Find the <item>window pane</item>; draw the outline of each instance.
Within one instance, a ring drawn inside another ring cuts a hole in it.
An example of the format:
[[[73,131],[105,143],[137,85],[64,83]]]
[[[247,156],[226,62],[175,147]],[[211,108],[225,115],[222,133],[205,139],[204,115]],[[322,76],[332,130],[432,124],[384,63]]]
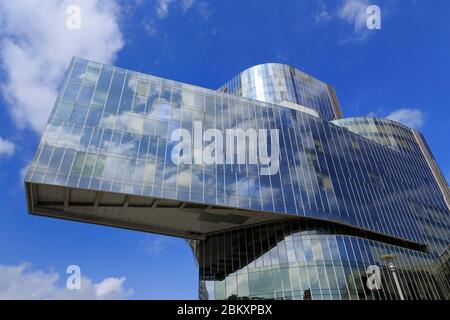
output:
[[[146,96],[148,91],[149,85],[148,81],[144,81],[140,80],[138,82],[137,91],[137,95]]]
[[[146,99],[147,101],[146,97],[140,96],[136,96],[134,100],[133,112],[141,114],[144,114],[145,111]]]
[[[107,96],[107,92],[106,91],[98,90],[98,88],[95,92],[93,100],[94,105],[95,104],[103,107],[106,101]]]
[[[134,97],[136,89],[137,85],[137,74],[133,72],[128,71],[126,77],[125,83],[123,91],[123,94],[126,94]]]
[[[133,101],[133,96],[124,94],[121,99],[119,113],[122,113],[131,111],[131,109]]]
[[[66,88],[63,95],[62,99],[68,101],[75,101],[77,97],[80,86],[72,84],[69,83]]]
[[[68,121],[70,119],[74,106],[74,104],[73,103],[61,102],[59,104],[54,117],[55,119]]]
[[[99,70],[95,68],[90,67],[89,66],[87,70],[84,74],[83,79],[84,77],[83,85],[92,87],[95,86],[96,83],[98,78],[99,72]]]
[[[53,148],[48,146],[45,146],[42,151],[38,161],[36,167],[45,169],[47,166],[51,156]]]
[[[120,96],[119,94],[111,93],[110,93],[108,97],[107,103],[105,108],[107,111],[114,112],[114,113],[117,112],[118,106],[119,106]]]
[[[124,81],[124,77],[125,75],[123,71],[117,70],[114,73],[111,85],[111,89],[110,89],[112,92],[121,93]]]
[[[89,106],[93,93],[94,89],[95,88],[82,86],[78,97],[77,104],[81,104],[87,106]]]
[[[100,75],[99,80],[97,84],[97,89],[101,89],[107,91],[109,88],[112,76],[112,72],[103,70]]]
[[[170,102],[171,96],[171,91],[170,87],[166,86],[163,86],[161,89],[160,101],[161,100],[162,100],[166,102]]]
[[[102,110],[91,108],[89,112],[87,120],[86,125],[91,126],[98,126],[100,123],[101,116],[102,114]]]
[[[95,164],[96,160],[96,155],[88,154],[86,158],[83,170],[82,175],[87,176],[91,176],[94,169]]]
[[[93,176],[97,176],[98,177],[102,176],[103,172],[105,166],[106,158],[105,156],[99,156],[95,165],[95,168],[93,172]]]
[[[148,120],[144,120],[143,134],[145,135],[152,136],[154,136],[153,135],[155,131],[155,125],[156,127],[155,121],[151,119],[146,119]]]
[[[115,113],[108,112],[104,112],[102,118],[101,122],[101,126],[106,127],[104,128],[109,128],[113,129],[115,125],[116,120],[116,116]]]
[[[85,66],[81,66],[75,65],[72,71],[71,72],[70,78],[70,82],[74,83],[81,84],[81,83],[85,69]]]
[[[195,100],[193,91],[183,90],[182,95],[182,100],[183,104],[187,105],[188,106],[195,106]]]
[[[88,108],[81,106],[76,106],[74,109],[71,119],[72,122],[80,124],[84,124],[84,122],[87,112]]]
[[[140,117],[138,117],[130,116],[128,120],[128,131],[133,132],[139,134],[141,134],[143,126],[143,123],[144,119]]]
[[[72,170],[72,174],[77,174],[81,173],[81,172],[86,154],[82,152],[77,152],[73,165]]]
[[[68,171],[69,172],[73,159],[75,155],[75,151],[71,150],[67,150],[64,155],[64,156],[60,169],[60,175],[67,175]]]

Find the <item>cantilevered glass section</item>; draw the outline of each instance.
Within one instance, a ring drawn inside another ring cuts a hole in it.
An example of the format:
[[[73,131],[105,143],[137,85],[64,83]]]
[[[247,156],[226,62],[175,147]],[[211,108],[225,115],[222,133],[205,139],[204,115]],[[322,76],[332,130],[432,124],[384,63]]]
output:
[[[29,211],[35,214],[171,235],[189,239],[199,263],[200,298],[231,299],[398,299],[398,295],[380,257],[384,254],[395,254],[405,296],[409,299],[450,298],[448,273],[440,272],[450,240],[450,215],[443,188],[423,151],[426,145],[424,141],[413,145],[413,153],[404,148],[412,137],[407,129],[388,122],[373,120],[361,130],[351,122],[328,122],[342,116],[332,87],[288,66],[271,64],[254,67],[217,91],[203,88],[74,57],[70,64],[36,153],[25,179]],[[249,144],[253,130],[262,133],[262,141],[276,141],[279,153],[272,145],[264,151],[272,156],[273,171],[262,175],[267,164],[259,161],[261,153],[245,153],[245,162],[241,163],[235,150]],[[384,274],[382,289],[370,290],[366,288],[367,266],[380,265]],[[205,151],[221,134],[223,139],[222,145],[215,143],[214,154],[230,154],[233,161],[211,163],[205,160]],[[180,130],[193,134],[189,153],[179,152]],[[225,139],[227,130],[240,130],[243,136]],[[186,161],[174,163],[173,154],[184,155]],[[216,133],[214,140],[201,134],[210,129]],[[388,133],[387,140],[379,140],[371,134]],[[270,133],[272,129],[278,133],[275,139]]]

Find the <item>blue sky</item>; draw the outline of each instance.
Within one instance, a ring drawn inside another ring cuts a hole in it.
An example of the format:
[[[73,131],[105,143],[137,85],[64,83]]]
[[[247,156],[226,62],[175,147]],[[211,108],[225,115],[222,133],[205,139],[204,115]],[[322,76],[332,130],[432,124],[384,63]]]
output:
[[[36,298],[75,297],[64,289],[67,265],[79,265],[85,282],[78,298],[197,299],[197,269],[192,255],[185,240],[67,221],[31,216],[27,214],[23,186],[23,174],[37,147],[39,136],[51,110],[58,85],[71,57],[75,55],[175,80],[216,89],[237,73],[253,65],[266,62],[279,62],[291,64],[335,86],[345,117],[371,114],[380,117],[388,117],[418,128],[424,134],[446,178],[450,181],[450,154],[448,144],[450,133],[450,90],[448,78],[450,71],[450,21],[448,17],[450,4],[447,0],[385,1],[346,0],[332,1],[205,1],[200,0],[68,1],[46,0],[36,6],[34,1],[8,1],[0,5],[0,199],[0,287],[6,288],[0,297],[27,297]],[[367,15],[364,11],[370,3],[381,7],[382,22],[381,30],[368,30],[365,25]],[[81,30],[67,29],[67,6],[77,4],[81,10]]]

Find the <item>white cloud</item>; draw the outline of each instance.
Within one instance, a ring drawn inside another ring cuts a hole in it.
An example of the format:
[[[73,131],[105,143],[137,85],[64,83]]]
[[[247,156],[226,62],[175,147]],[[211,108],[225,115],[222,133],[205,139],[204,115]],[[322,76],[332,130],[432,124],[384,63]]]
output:
[[[150,18],[146,17],[141,21],[141,24],[143,27],[146,34],[151,37],[155,36],[158,34],[158,30],[153,19],[148,19]]]
[[[329,11],[327,4],[321,1],[319,1],[319,7],[318,11],[315,15],[315,20],[317,23],[326,22],[330,21],[332,19],[332,15]]]
[[[152,234],[147,237],[146,238],[141,240],[140,243],[144,248],[147,253],[151,255],[158,255],[163,251],[164,251],[169,244],[171,242],[172,238],[167,236],[155,235]]]
[[[72,56],[78,56],[107,63],[113,62],[117,53],[123,46],[122,34],[119,28],[119,8],[115,1],[99,0],[54,0],[40,1],[38,6],[34,0],[23,0],[19,1],[1,1],[0,6],[0,56],[1,68],[5,75],[5,80],[1,85],[2,94],[7,103],[11,114],[16,124],[22,128],[29,126],[36,131],[42,130],[48,118],[57,94],[57,88]],[[69,5],[78,5],[81,10],[81,29],[67,29],[66,23],[69,16],[66,11]]]
[[[353,25],[356,32],[361,31],[366,28],[366,23],[368,15],[366,11],[369,4],[368,0],[345,0],[338,8],[338,17],[343,20]]]
[[[158,0],[157,6],[156,8],[156,12],[159,18],[164,18],[168,16],[169,10],[169,5],[175,0]]]
[[[425,123],[425,116],[423,112],[421,110],[417,109],[412,109],[404,108],[392,112],[385,117],[388,119],[393,120],[401,123],[409,127],[417,129],[421,128]]]
[[[181,10],[182,14],[186,14],[195,4],[195,0],[156,0],[155,10],[156,14],[156,17],[149,17],[147,16],[142,19],[141,23],[147,35],[151,37],[157,36],[160,32],[159,27],[159,20],[163,20],[167,18],[170,14],[174,7],[175,9]],[[196,7],[198,13],[203,20],[207,20],[212,12],[208,3],[200,2]]]
[[[156,13],[159,18],[162,19],[166,18],[169,14],[169,9],[172,4],[177,3],[181,8],[183,12],[184,13],[185,13],[191,8],[194,3],[194,0],[157,0],[156,9]]]
[[[367,27],[367,20],[373,14],[366,12],[371,4],[370,0],[342,0],[336,5],[331,8],[322,0],[318,1],[317,11],[314,16],[315,22],[318,23],[324,23],[332,21],[339,21],[351,27],[350,32],[346,31],[345,30],[344,37],[337,42],[340,44],[345,44],[351,42],[357,42],[361,43],[366,41],[370,35],[375,34],[374,30],[369,30]],[[383,6],[383,17],[386,17],[386,10]]]
[[[51,271],[45,272],[40,270],[34,271],[30,270],[32,265],[28,263],[23,263],[16,266],[12,266],[0,265],[0,300],[7,299],[85,299],[93,300],[100,299],[123,299],[128,298],[133,294],[133,289],[125,289],[123,285],[126,279],[125,277],[115,278],[113,277],[107,278],[98,283],[94,283],[89,278],[82,276],[81,281],[81,288],[78,290],[70,290],[65,287],[65,277],[62,286],[58,286],[59,274]],[[64,277],[70,275],[62,275]]]
[[[15,145],[10,141],[6,139],[4,139],[0,137],[0,157],[4,155],[8,157],[12,156],[14,153],[15,149]]]
[[[204,1],[200,3],[198,7],[198,12],[202,19],[206,21],[208,20],[212,13],[212,9],[210,3]]]
[[[183,12],[185,12],[191,8],[194,2],[194,0],[181,0],[181,5]]]
[[[100,297],[102,298],[111,296],[111,294],[115,295],[117,294],[120,296],[127,296],[132,293],[128,290],[125,290],[122,286],[126,279],[125,277],[116,278],[114,277],[110,277],[105,279],[101,282],[97,284],[95,284],[95,288],[96,296]]]

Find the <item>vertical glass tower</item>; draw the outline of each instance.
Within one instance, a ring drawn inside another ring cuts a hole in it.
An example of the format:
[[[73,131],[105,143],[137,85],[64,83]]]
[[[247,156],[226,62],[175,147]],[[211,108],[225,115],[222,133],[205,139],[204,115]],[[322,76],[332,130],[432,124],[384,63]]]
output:
[[[414,130],[389,120],[369,118],[344,119],[333,87],[290,66],[279,64],[263,64],[245,70],[218,90],[206,89],[74,57],[68,69],[34,159],[25,179],[29,212],[35,214],[170,235],[188,239],[199,266],[199,299],[399,299],[399,293],[382,257],[394,254],[401,290],[406,299],[450,299],[449,256],[450,234],[450,196],[448,186],[422,135]],[[271,144],[263,153],[277,155],[277,168],[263,175],[262,148],[252,155],[251,141],[274,141],[273,130],[277,132],[276,139],[279,155]],[[224,153],[233,160],[210,162],[206,155],[212,144],[216,161]],[[374,266],[380,270],[380,282],[376,287],[368,285],[373,279]],[[237,151],[241,146],[250,147],[241,163]],[[180,132],[192,133],[192,142],[180,137]],[[193,149],[180,151],[181,141]],[[184,161],[174,161],[174,154],[183,157]],[[229,130],[237,134],[229,139]],[[214,132],[213,138],[204,132]]]

